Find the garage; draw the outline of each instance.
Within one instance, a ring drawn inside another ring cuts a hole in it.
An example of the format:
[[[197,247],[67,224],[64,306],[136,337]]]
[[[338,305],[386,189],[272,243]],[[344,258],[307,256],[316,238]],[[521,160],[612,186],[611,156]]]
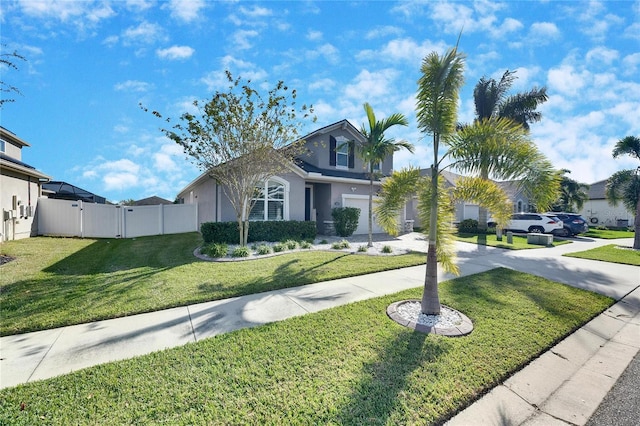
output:
[[[368,234],[368,203],[369,199],[368,196],[364,195],[342,194],[342,205],[345,207],[354,207],[360,209],[360,214],[358,226],[354,233],[355,235]],[[376,223],[376,217],[374,213],[373,218],[373,233],[384,233],[383,229]],[[375,208],[375,201],[376,197],[374,197],[374,210]]]

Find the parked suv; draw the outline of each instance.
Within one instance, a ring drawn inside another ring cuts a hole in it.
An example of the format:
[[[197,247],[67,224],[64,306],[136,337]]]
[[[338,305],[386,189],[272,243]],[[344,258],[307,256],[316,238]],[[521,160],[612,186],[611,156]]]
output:
[[[555,231],[554,234],[559,236],[568,237],[579,234],[589,232],[589,227],[586,219],[580,215],[575,213],[555,212],[549,212],[545,214],[547,214],[555,216],[562,221],[563,225],[563,229]]]
[[[526,232],[549,233],[554,233],[563,229],[563,222],[558,218],[551,215],[539,213],[519,213],[517,214],[513,214],[510,221],[504,229],[508,230]]]

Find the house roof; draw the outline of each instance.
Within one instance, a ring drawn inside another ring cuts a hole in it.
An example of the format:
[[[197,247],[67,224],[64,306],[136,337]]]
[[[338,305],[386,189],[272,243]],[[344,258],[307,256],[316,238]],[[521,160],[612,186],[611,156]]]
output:
[[[347,120],[344,119],[337,122],[328,125],[316,130],[315,131],[304,136],[301,140],[305,140],[315,136],[320,135],[326,134],[338,129],[342,129],[348,131],[354,135],[357,139],[364,140],[364,137],[360,131]]]
[[[331,177],[367,180],[369,179],[368,174],[363,172],[351,172],[347,170],[343,170],[323,169],[317,167],[307,162],[297,158],[296,162],[299,167],[303,170],[308,173],[318,173],[327,176]]]
[[[106,200],[105,198],[63,181],[53,181],[42,184],[43,191],[48,191],[48,198],[76,201],[81,200],[81,201],[90,202],[101,204],[105,204]]]
[[[25,146],[31,146],[28,143],[20,138],[12,132],[5,128],[1,126],[0,127],[0,137],[6,141],[7,141],[21,148]]]
[[[594,183],[589,186],[588,195],[590,200],[599,199],[605,199],[606,189],[607,179],[600,181]]]
[[[36,178],[40,180],[48,181],[51,177],[39,171],[32,166],[14,158],[10,157],[3,153],[0,153],[0,168],[4,170],[11,170],[18,173]]]
[[[157,205],[164,204],[168,205],[169,204],[173,204],[173,202],[169,200],[156,196],[152,196],[142,199],[138,200],[133,203],[134,206],[138,206]]]

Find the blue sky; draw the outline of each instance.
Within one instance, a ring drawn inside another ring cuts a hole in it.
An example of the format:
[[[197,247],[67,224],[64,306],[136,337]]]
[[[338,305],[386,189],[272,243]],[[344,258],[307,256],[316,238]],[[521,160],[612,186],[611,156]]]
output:
[[[429,139],[419,132],[415,123],[415,96],[422,58],[432,51],[442,52],[454,44],[461,30],[460,50],[466,53],[465,86],[461,94],[459,121],[470,122],[473,118],[472,88],[482,76],[499,78],[506,69],[518,71],[512,92],[546,85],[550,99],[540,108],[544,120],[532,126],[531,136],[556,167],[570,169],[572,178],[589,184],[606,178],[618,170],[638,166],[631,158],[614,160],[610,154],[616,141],[627,135],[640,135],[640,1],[521,1],[517,2],[417,1],[326,1],[266,2],[181,0],[163,1],[141,0],[118,1],[2,0],[0,17],[3,54],[16,50],[28,60],[15,62],[19,70],[1,69],[2,80],[23,92],[1,110],[1,123],[33,146],[23,149],[23,160],[56,179],[66,181],[114,201],[156,195],[173,200],[181,188],[200,174],[176,144],[161,136],[158,120],[138,107],[139,103],[175,118],[189,109],[193,99],[208,99],[217,90],[224,90],[224,69],[270,89],[279,79],[298,92],[298,102],[314,105],[318,123],[305,129],[309,131],[345,118],[359,128],[365,120],[362,104],[369,101],[379,118],[399,111],[408,117],[411,125],[388,134],[416,144],[416,154],[396,153],[395,169],[408,165],[428,167],[430,163]]]

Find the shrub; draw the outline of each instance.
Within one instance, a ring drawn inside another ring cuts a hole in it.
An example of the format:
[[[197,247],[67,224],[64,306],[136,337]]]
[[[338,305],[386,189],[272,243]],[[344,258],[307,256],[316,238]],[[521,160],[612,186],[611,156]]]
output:
[[[349,242],[346,240],[341,240],[341,241],[333,243],[331,247],[337,250],[349,248],[350,246]]]
[[[309,221],[251,221],[249,224],[248,242],[263,241],[280,241],[289,239],[298,240],[307,239],[314,240],[317,234],[316,223]],[[235,244],[239,243],[239,234],[237,222],[207,222],[202,224],[200,230],[205,243],[216,242],[231,244]]]
[[[312,244],[310,242],[306,241],[301,241],[300,244],[300,248],[305,249],[310,249],[312,248]]]
[[[360,252],[366,252],[368,251],[368,247],[365,245],[361,245],[359,246],[357,251]]]
[[[381,249],[382,253],[388,254],[392,253],[393,250],[392,250],[391,246],[387,245],[386,245]]]
[[[294,250],[298,248],[298,242],[294,240],[288,240],[283,243],[287,248],[289,250]]]
[[[320,244],[327,244],[329,243],[328,240],[324,239],[320,241]]]
[[[458,228],[459,232],[468,233],[477,233],[478,231],[478,221],[473,219],[465,219],[459,223]]]
[[[337,235],[344,237],[350,237],[357,228],[360,214],[360,209],[351,207],[338,207],[332,209],[332,216],[334,220],[334,225]]]
[[[227,256],[228,252],[228,248],[227,244],[221,243],[215,243],[206,245],[201,249],[201,253],[213,258],[219,258]]]
[[[240,246],[235,248],[232,252],[232,257],[248,257],[250,253],[249,248],[246,246]]]
[[[271,253],[271,247],[270,247],[267,245],[261,245],[256,248],[257,255],[266,255]]]
[[[282,252],[286,250],[286,246],[284,244],[280,243],[275,243],[272,248],[274,252],[279,253],[277,252]]]

